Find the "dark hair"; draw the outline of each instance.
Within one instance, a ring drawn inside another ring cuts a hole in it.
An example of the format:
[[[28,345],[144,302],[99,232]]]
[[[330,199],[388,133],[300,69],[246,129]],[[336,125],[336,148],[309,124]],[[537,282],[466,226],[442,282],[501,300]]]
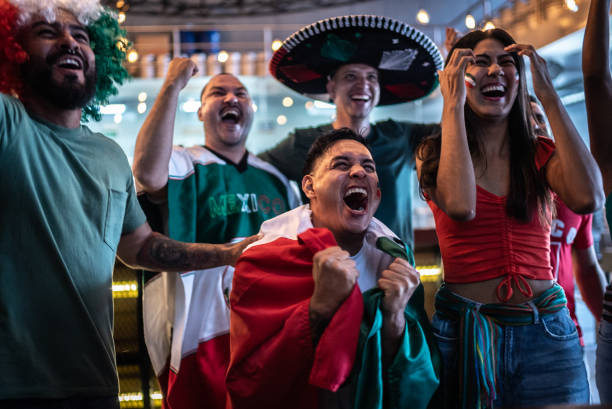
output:
[[[519,76],[519,83],[517,96],[508,117],[510,156],[510,187],[506,203],[506,214],[521,221],[530,221],[535,207],[542,221],[546,220],[546,211],[551,205],[552,201],[548,185],[542,171],[538,171],[535,159],[537,144],[529,119],[532,114],[527,91],[524,61],[515,53],[511,53],[512,57],[516,65]],[[425,139],[417,149],[417,156],[422,162],[420,180],[421,190],[435,187],[440,156],[441,142],[441,131]],[[473,160],[479,161],[486,170],[486,158],[484,153],[483,138],[478,128],[478,118],[467,102],[464,107],[466,132],[469,150]],[[475,48],[477,44],[486,39],[494,39],[507,46],[515,43],[514,39],[505,31],[500,28],[484,31],[473,31],[465,35],[453,46],[446,60],[447,64],[455,48]]]
[[[339,129],[333,130],[316,138],[315,140],[309,149],[304,164],[302,174],[304,176],[310,174],[314,167],[316,160],[329,150],[334,143],[341,140],[353,140],[363,144],[370,152],[370,149],[365,138],[348,128],[344,127]]]

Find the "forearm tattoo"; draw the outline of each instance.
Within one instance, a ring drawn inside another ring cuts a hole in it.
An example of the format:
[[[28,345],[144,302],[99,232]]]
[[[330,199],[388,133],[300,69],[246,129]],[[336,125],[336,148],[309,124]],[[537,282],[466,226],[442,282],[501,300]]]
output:
[[[187,271],[206,268],[223,265],[224,261],[223,255],[219,245],[213,245],[201,243],[186,243],[173,240],[165,236],[158,234],[154,234],[147,242],[140,253],[140,264],[168,271]]]

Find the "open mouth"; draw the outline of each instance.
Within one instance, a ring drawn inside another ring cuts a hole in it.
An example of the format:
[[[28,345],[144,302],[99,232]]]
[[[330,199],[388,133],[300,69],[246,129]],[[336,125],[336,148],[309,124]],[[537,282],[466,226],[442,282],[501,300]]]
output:
[[[370,98],[368,95],[362,94],[354,94],[356,95],[352,95],[351,98],[354,101],[361,101],[366,102],[370,100]]]
[[[229,108],[224,110],[221,112],[221,120],[226,123],[228,123],[235,124],[239,122],[240,118],[240,113],[237,109],[233,108]]]
[[[57,60],[56,65],[61,68],[70,69],[82,69],[82,62],[77,58],[70,56],[63,56]]]
[[[490,84],[492,85],[488,85],[484,86],[481,90],[481,92],[485,97],[492,98],[500,98],[504,96],[505,96],[506,90],[506,89],[503,85],[499,84]]]
[[[363,188],[358,187],[354,187],[348,189],[345,194],[343,199],[346,205],[352,210],[360,212],[367,210],[368,202],[368,196],[367,191]]]

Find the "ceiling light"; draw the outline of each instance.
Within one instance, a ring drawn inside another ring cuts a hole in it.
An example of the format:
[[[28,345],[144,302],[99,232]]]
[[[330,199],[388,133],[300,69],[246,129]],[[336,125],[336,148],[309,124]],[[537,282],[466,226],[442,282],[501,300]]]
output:
[[[272,42],[271,47],[273,51],[277,51],[282,45],[283,44],[281,40],[276,39]]]
[[[470,15],[472,14],[467,14],[465,18],[465,24],[468,29],[473,30],[476,26],[476,22],[474,16]]]
[[[290,97],[284,97],[282,101],[282,105],[285,107],[291,107],[293,104],[293,99]]]
[[[565,5],[569,10],[573,12],[577,12],[578,10],[578,5],[577,5],[575,0],[565,0]]]
[[[287,117],[284,115],[280,115],[276,118],[276,122],[280,125],[285,125],[287,122]]]
[[[140,92],[137,97],[139,102],[145,102],[147,98],[147,93],[145,92]]]
[[[123,0],[118,0],[116,3],[116,8],[119,9],[123,8],[125,4],[125,1]]]
[[[218,61],[222,63],[224,63],[228,60],[229,56],[229,54],[225,51],[220,51],[217,57]]]
[[[145,102],[140,102],[137,107],[137,112],[140,114],[142,114],[146,112],[147,108],[147,106]]]
[[[485,24],[484,28],[485,32],[487,30],[495,29],[495,26],[492,21],[489,21]]]
[[[420,9],[417,14],[416,17],[417,21],[422,24],[424,24],[424,25],[429,23],[430,19],[429,15],[426,10],[422,9]]]
[[[128,62],[133,63],[137,61],[139,57],[138,53],[136,50],[132,50],[127,54],[127,58]]]

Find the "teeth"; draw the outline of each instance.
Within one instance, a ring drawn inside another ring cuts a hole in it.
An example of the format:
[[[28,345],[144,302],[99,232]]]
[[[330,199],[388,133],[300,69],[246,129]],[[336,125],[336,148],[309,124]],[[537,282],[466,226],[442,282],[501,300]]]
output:
[[[369,101],[370,97],[366,95],[362,95],[360,94],[358,95],[353,95],[352,98],[354,100],[358,100]]]
[[[58,62],[58,64],[65,65],[73,65],[79,67],[80,67],[80,61],[71,57],[63,57],[65,58],[61,58]]]
[[[489,92],[496,91],[503,92],[505,91],[505,87],[501,85],[486,85],[488,86],[483,87],[481,92],[486,93],[484,92]]]
[[[357,187],[353,187],[355,188],[351,188],[346,192],[344,197],[346,197],[350,195],[355,193],[359,193],[365,196],[367,196],[367,192],[365,189]]]
[[[231,115],[235,117],[237,120],[240,116],[240,112],[237,109],[233,108],[228,108],[230,109],[223,110],[221,115],[222,119],[223,119]]]

